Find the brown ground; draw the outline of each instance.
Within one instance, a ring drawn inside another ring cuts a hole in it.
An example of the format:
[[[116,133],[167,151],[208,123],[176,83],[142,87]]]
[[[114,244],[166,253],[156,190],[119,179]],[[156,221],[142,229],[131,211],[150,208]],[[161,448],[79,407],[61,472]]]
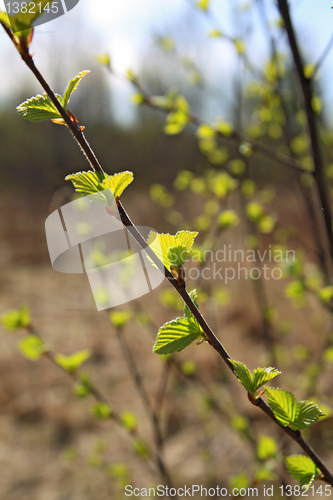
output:
[[[96,421],[89,410],[93,399],[78,400],[73,394],[71,380],[46,359],[35,362],[27,361],[18,351],[16,344],[22,334],[11,334],[0,329],[0,500],[100,500],[126,497],[116,479],[108,476],[103,465],[97,466],[97,458],[102,456],[105,465],[124,463],[129,467],[129,483],[141,487],[163,483],[154,467],[151,473],[146,461],[138,458],[131,448],[132,436],[111,421]],[[31,311],[35,327],[54,352],[67,354],[89,348],[93,354],[84,368],[117,412],[130,411],[135,413],[139,421],[139,431],[151,444],[153,440],[150,424],[123,357],[115,333],[106,314],[95,310],[85,276],[58,274],[50,267],[44,235],[44,221],[49,212],[48,200],[24,199],[15,202],[7,195],[1,203],[0,236],[0,293],[1,313],[27,303]],[[197,378],[208,384],[222,409],[222,420],[203,402],[202,387],[172,371],[169,377],[162,413],[163,431],[166,437],[165,457],[174,481],[178,486],[196,484],[228,486],[228,481],[233,474],[248,472],[252,478],[255,467],[252,443],[230,427],[228,421],[232,415],[245,414],[253,424],[252,437],[268,434],[277,436],[281,452],[300,452],[268,423],[267,419],[248,404],[244,393],[223,366],[207,343],[200,346],[193,345],[178,356],[177,360],[194,359],[197,364]],[[203,304],[201,308],[233,357],[244,361],[252,368],[267,362],[266,348],[260,333],[260,319],[250,283],[233,282],[229,289],[232,299],[226,307]],[[287,354],[293,361],[295,344],[300,343],[315,352],[314,336],[327,327],[327,317],[318,308],[316,301],[310,298],[308,311],[291,309],[288,300],[282,296],[284,283],[274,282],[269,289],[270,302],[278,309],[280,320],[290,318],[294,326],[288,337],[275,333],[275,338],[287,348],[278,359],[283,373],[278,383],[289,388],[301,399],[307,391],[301,386],[306,365],[299,360],[295,370],[290,369]],[[141,374],[155,403],[166,366],[152,352],[154,326],[145,326],[134,318],[124,333],[134,352]],[[176,316],[176,312],[162,309],[158,303],[158,290],[130,306],[145,310],[157,325]],[[333,441],[332,421],[317,426],[311,442],[333,467],[332,445]],[[332,383],[327,374],[319,380],[323,401],[332,405]],[[285,481],[292,482],[285,474]]]

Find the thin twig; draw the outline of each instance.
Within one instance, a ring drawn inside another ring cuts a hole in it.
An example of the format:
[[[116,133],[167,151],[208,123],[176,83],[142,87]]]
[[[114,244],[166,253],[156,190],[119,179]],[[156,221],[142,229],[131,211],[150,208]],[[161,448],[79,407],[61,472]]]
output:
[[[116,330],[117,338],[119,343],[136,388],[142,400],[144,408],[152,424],[154,434],[154,438],[157,451],[157,462],[161,475],[170,487],[172,487],[172,482],[171,477],[162,455],[163,453],[164,440],[160,428],[159,420],[157,415],[151,404],[148,393],[146,389],[140,373],[136,364],[136,362],[129,345],[128,344],[124,332],[118,329]]]
[[[313,174],[317,187],[321,203],[326,230],[326,234],[330,249],[331,258],[333,258],[333,241],[332,222],[331,205],[328,196],[326,182],[324,176],[324,168],[318,136],[315,113],[312,105],[313,99],[312,78],[307,78],[304,73],[304,65],[297,41],[296,36],[290,14],[287,0],[277,0],[280,12],[283,19],[295,65],[303,97],[311,143],[312,154],[314,162],[314,169]]]
[[[312,79],[316,75],[323,63],[326,58],[330,52],[333,47],[333,35],[332,35],[323,52],[316,63],[312,74]]]

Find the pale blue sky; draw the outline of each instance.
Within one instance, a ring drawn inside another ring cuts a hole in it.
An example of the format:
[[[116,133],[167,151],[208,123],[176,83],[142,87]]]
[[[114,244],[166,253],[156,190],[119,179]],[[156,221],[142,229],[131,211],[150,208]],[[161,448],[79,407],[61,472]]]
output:
[[[258,66],[262,65],[268,50],[267,43],[262,34],[256,9],[251,13],[238,18],[229,6],[247,1],[225,0],[211,0],[211,10],[216,22],[195,9],[193,0],[81,0],[77,7],[64,16],[52,22],[37,28],[33,48],[36,54],[36,62],[46,71],[52,67],[52,74],[57,71],[52,65],[51,55],[53,51],[64,53],[67,39],[72,48],[80,44],[86,54],[86,67],[96,54],[107,51],[111,54],[114,68],[119,73],[124,73],[129,67],[139,71],[141,61],[146,55],[154,33],[166,34],[179,24],[186,28],[186,19],[190,20],[186,35],[180,30],[175,37],[181,53],[198,57],[209,81],[220,82],[224,75],[230,75],[236,66],[235,52],[228,42],[223,44],[218,40],[208,40],[205,35],[216,24],[231,35],[239,35],[241,31],[240,27],[246,19],[253,21],[254,30],[248,49],[251,60]],[[299,33],[300,42],[309,60],[313,62],[317,60],[333,33],[333,10],[328,0],[291,0],[293,18]],[[0,34],[0,65],[2,69],[0,83],[0,102],[8,99],[12,91],[19,87],[23,79],[27,79],[39,91],[38,87],[27,75],[27,70],[11,46],[6,36]],[[128,85],[113,80],[109,82],[118,97],[114,100],[119,109],[115,112],[127,116],[130,106],[126,106],[123,100],[128,100],[130,89]],[[332,80],[333,49],[323,66],[321,73],[324,88],[329,99],[328,106],[332,107],[333,92],[330,88]],[[71,58],[70,48],[61,69],[68,74],[67,81],[77,69]],[[273,0],[264,0],[271,20],[276,19],[277,15]],[[225,78],[225,93],[232,93],[232,80]],[[69,32],[71,25],[75,26],[74,33]],[[197,27],[191,34],[191,25]],[[4,1],[0,0],[0,7],[3,8]]]

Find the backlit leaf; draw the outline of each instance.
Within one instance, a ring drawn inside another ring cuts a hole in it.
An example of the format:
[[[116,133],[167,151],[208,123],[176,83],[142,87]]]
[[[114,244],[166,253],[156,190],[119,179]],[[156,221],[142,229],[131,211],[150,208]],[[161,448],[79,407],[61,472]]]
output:
[[[182,318],[178,318],[172,321],[165,323],[159,330],[155,344],[152,351],[159,354],[169,354],[181,351],[188,346],[199,337],[201,336],[202,330],[197,322],[184,317]]]
[[[20,116],[31,121],[36,122],[47,120],[58,119],[62,119],[62,117],[46,93],[42,95],[38,95],[27,100],[22,103],[16,108]],[[55,94],[60,103],[63,104],[63,99],[61,95]]]
[[[72,79],[71,79],[66,88],[63,97],[63,105],[65,109],[66,109],[69,102],[72,94],[78,87],[81,81],[86,74],[90,73],[90,70],[84,70],[79,73]]]
[[[266,390],[267,400],[273,412],[275,417],[282,425],[286,427],[290,425],[295,422],[299,414],[300,410],[295,397],[292,393],[279,388],[272,388],[268,387]]]
[[[313,482],[319,477],[321,473],[314,463],[311,458],[303,455],[293,455],[285,458],[285,463],[289,473],[293,478],[299,481],[301,486],[305,486],[310,487]]]

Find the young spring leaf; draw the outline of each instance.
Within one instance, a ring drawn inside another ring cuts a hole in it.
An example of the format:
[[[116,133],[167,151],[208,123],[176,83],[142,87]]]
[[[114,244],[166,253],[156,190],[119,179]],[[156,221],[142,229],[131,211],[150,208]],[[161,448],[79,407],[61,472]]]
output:
[[[158,354],[171,354],[175,352],[179,352],[188,346],[202,335],[202,329],[198,323],[186,317],[181,317],[164,324],[159,330],[155,344],[152,351]]]
[[[69,356],[66,356],[61,354],[57,354],[55,357],[55,361],[63,368],[70,373],[74,373],[77,369],[81,367],[81,365],[90,357],[90,353],[88,350],[84,350],[73,354]]]
[[[138,438],[133,441],[133,449],[141,458],[146,459],[150,457],[151,453],[148,443],[142,439]]]
[[[290,427],[294,430],[301,430],[307,428],[315,422],[321,417],[325,416],[326,414],[320,410],[320,408],[314,403],[310,401],[300,401],[298,404],[299,409],[299,413],[296,419]]]
[[[107,403],[103,402],[99,402],[99,403],[94,404],[91,409],[92,413],[96,418],[101,419],[107,419],[112,415],[112,411],[110,407]]]
[[[199,9],[205,12],[207,12],[209,8],[209,6],[210,0],[197,0],[196,5]]]
[[[321,471],[317,468],[313,461],[309,457],[302,455],[293,455],[285,458],[285,463],[289,473],[294,479],[299,481],[302,487],[310,487],[315,480],[321,475]]]
[[[47,120],[59,120],[59,124],[63,122],[62,116],[56,108],[46,93],[42,95],[38,95],[27,100],[22,103],[16,108],[20,116],[34,122],[37,122]],[[68,83],[63,96],[55,94],[61,105],[62,105],[66,110],[72,93],[76,90],[84,76],[90,72],[89,70],[83,70]]]
[[[131,318],[131,311],[112,311],[109,316],[111,322],[115,327],[116,328],[120,330],[128,323]]]
[[[230,360],[234,368],[234,371],[236,376],[243,386],[252,396],[256,397],[256,393],[258,389],[281,373],[280,371],[275,368],[271,367],[257,368],[252,373],[243,363],[234,360]]]
[[[266,390],[267,400],[273,412],[275,417],[279,423],[286,427],[289,426],[295,422],[298,416],[300,410],[297,401],[295,397],[292,393],[279,388],[272,388],[268,387]]]
[[[164,132],[168,135],[176,135],[183,131],[185,127],[189,121],[189,117],[187,113],[182,111],[175,111],[177,112],[172,112],[167,115],[166,123],[164,127]]]
[[[116,201],[128,185],[133,181],[134,177],[132,172],[127,171],[110,175],[100,172],[86,171],[88,172],[80,172],[68,175],[64,179],[71,181],[76,191],[85,196],[92,194],[94,194],[94,200],[108,205],[111,201],[105,197],[106,193],[100,193],[100,195],[96,195],[97,193],[111,189]]]
[[[11,331],[16,331],[23,328],[27,328],[30,324],[31,319],[29,310],[26,306],[22,306],[19,310],[12,310],[5,313],[1,316],[1,322],[4,328]]]
[[[91,72],[89,71],[91,70],[84,70],[80,72],[68,83],[63,96],[63,105],[66,110],[68,105],[70,98],[72,94],[78,87],[81,81],[84,77],[86,75]]]
[[[182,245],[179,246],[171,247],[168,252],[168,254],[167,259],[170,264],[171,265],[178,269],[179,267],[184,265],[186,261],[187,255],[188,253],[186,247]]]
[[[120,415],[120,417],[121,423],[126,430],[130,432],[134,432],[137,428],[138,424],[137,418],[133,413],[126,411]]]
[[[85,398],[86,397],[90,394],[92,386],[91,380],[90,380],[89,376],[83,373],[79,374],[79,379],[77,383],[75,384],[74,389],[74,393],[77,397],[81,398]]]
[[[0,14],[0,23],[1,23],[7,28],[10,30],[11,30],[11,25],[9,17],[6,11],[2,11],[1,9]]]
[[[234,227],[236,227],[239,223],[239,218],[236,212],[235,211],[230,209],[231,210],[226,210],[220,213],[218,217],[217,223],[221,229],[228,229]]]
[[[163,263],[165,267],[167,267],[170,271],[170,266],[175,264],[169,258],[173,256],[169,254],[171,248],[175,253],[175,248],[182,247],[182,259],[185,263],[188,252],[191,250],[195,239],[198,234],[197,232],[183,231],[178,231],[175,235],[165,234],[159,234],[153,231],[151,231],[147,242],[151,249]]]
[[[22,103],[16,108],[20,116],[31,121],[36,122],[47,120],[58,119],[62,119],[61,115],[55,107],[46,93],[42,95],[38,95],[27,100]],[[61,95],[55,94],[60,103],[63,104],[63,99]]]
[[[45,7],[51,7],[53,0],[33,0],[28,2],[29,7],[24,13],[23,10],[25,9],[20,9],[18,13],[15,17],[20,26],[21,30],[31,28],[35,20],[39,18],[43,13]]]
[[[279,388],[267,388],[266,391],[268,402],[273,411],[275,417],[282,425],[287,426],[294,430],[301,430],[306,428],[313,424],[319,418],[325,415],[316,404],[310,401],[303,401],[297,402],[295,396],[289,392]]]
[[[47,347],[42,340],[38,337],[34,335],[27,335],[23,340],[19,342],[18,347],[22,354],[28,359],[34,361],[38,360],[42,355],[44,353],[48,350]]]
[[[277,444],[275,440],[270,436],[260,436],[257,447],[257,456],[260,461],[264,461],[269,459],[270,458],[276,458],[278,450]]]

